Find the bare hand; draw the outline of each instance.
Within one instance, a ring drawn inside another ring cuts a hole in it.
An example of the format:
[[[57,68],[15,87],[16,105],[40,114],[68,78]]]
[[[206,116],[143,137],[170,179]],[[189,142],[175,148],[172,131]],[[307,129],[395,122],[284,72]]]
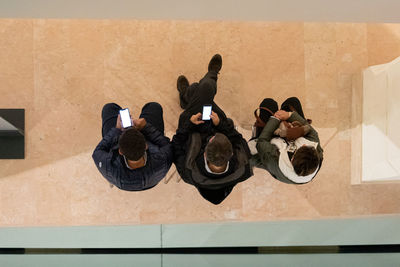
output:
[[[203,123],[205,122],[201,120],[201,118],[202,114],[200,112],[196,114],[191,116],[190,120],[193,124],[198,125]]]
[[[117,122],[115,127],[118,129],[122,130],[123,129],[122,125],[122,121],[121,120],[120,113],[117,118]]]
[[[277,111],[274,115],[274,117],[275,117],[281,120],[282,121],[286,121],[290,116],[289,112],[282,110]]]
[[[210,116],[210,118],[211,118],[214,125],[217,126],[219,125],[220,121],[218,114],[213,111],[212,112]]]
[[[134,127],[140,131],[141,130],[145,127],[147,123],[145,119],[143,118],[138,118],[140,119],[133,120],[133,123]]]

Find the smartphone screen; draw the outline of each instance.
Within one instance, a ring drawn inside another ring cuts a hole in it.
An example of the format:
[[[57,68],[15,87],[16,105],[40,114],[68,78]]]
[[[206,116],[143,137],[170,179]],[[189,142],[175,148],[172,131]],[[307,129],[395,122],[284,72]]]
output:
[[[204,107],[203,105],[202,120],[208,120],[212,119],[210,117],[212,109],[212,106],[210,105],[205,105]]]
[[[125,109],[120,110],[120,115],[122,123],[122,126],[125,128],[131,127],[132,125],[131,119],[129,111],[129,109],[127,108]]]

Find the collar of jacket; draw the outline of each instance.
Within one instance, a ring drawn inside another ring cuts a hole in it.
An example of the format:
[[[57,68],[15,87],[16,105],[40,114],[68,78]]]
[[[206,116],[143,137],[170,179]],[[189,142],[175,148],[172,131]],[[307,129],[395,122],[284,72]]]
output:
[[[297,175],[289,158],[288,153],[288,145],[283,138],[274,138],[273,138],[270,143],[276,145],[280,153],[279,158],[279,167],[282,173],[290,180],[295,183],[306,183],[311,181],[319,170],[319,166],[312,174],[305,176],[301,176]],[[313,147],[316,149],[319,143],[313,142],[308,140],[303,137],[295,139],[295,144],[297,148],[298,148],[304,145]]]
[[[201,151],[202,142],[201,141],[201,137],[199,133],[195,132],[196,133],[192,133],[188,141],[188,145],[186,158],[185,167],[191,175],[192,180],[195,185],[202,188],[209,189],[219,189],[227,186],[228,185],[235,184],[244,180],[252,175],[251,169],[249,172],[249,160],[246,153],[242,147],[234,148],[234,154],[237,158],[237,163],[233,172],[225,176],[223,176],[217,179],[208,177],[202,174],[199,169],[196,163],[196,159]]]

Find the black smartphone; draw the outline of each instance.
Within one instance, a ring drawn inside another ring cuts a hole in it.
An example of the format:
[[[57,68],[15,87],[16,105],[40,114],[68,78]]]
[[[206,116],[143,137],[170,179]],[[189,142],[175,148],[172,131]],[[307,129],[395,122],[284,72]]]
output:
[[[210,116],[212,112],[212,105],[204,105],[203,108],[202,115],[202,119],[203,121],[212,119],[210,117]]]
[[[132,127],[132,123],[130,113],[128,108],[124,108],[126,109],[122,109],[119,111],[121,119],[122,125],[123,128],[127,128]]]

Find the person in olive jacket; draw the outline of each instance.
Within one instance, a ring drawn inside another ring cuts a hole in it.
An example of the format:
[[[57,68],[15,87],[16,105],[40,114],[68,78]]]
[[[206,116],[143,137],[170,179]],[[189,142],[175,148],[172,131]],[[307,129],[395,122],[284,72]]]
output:
[[[300,101],[295,97],[291,97],[284,102],[279,111],[277,103],[273,99],[265,98],[259,107],[265,107],[270,110],[271,114],[264,110],[260,110],[260,117],[266,124],[258,139],[248,142],[251,147],[250,142],[256,142],[256,151],[252,158],[252,164],[257,167],[263,168],[270,172],[273,177],[283,182],[291,184],[301,184],[310,182],[317,174],[321,166],[323,158],[323,151],[320,145],[318,134],[305,118]],[[286,121],[289,123],[297,123],[304,126],[307,129],[302,137],[289,141],[284,137],[275,134],[280,127],[281,121]]]

